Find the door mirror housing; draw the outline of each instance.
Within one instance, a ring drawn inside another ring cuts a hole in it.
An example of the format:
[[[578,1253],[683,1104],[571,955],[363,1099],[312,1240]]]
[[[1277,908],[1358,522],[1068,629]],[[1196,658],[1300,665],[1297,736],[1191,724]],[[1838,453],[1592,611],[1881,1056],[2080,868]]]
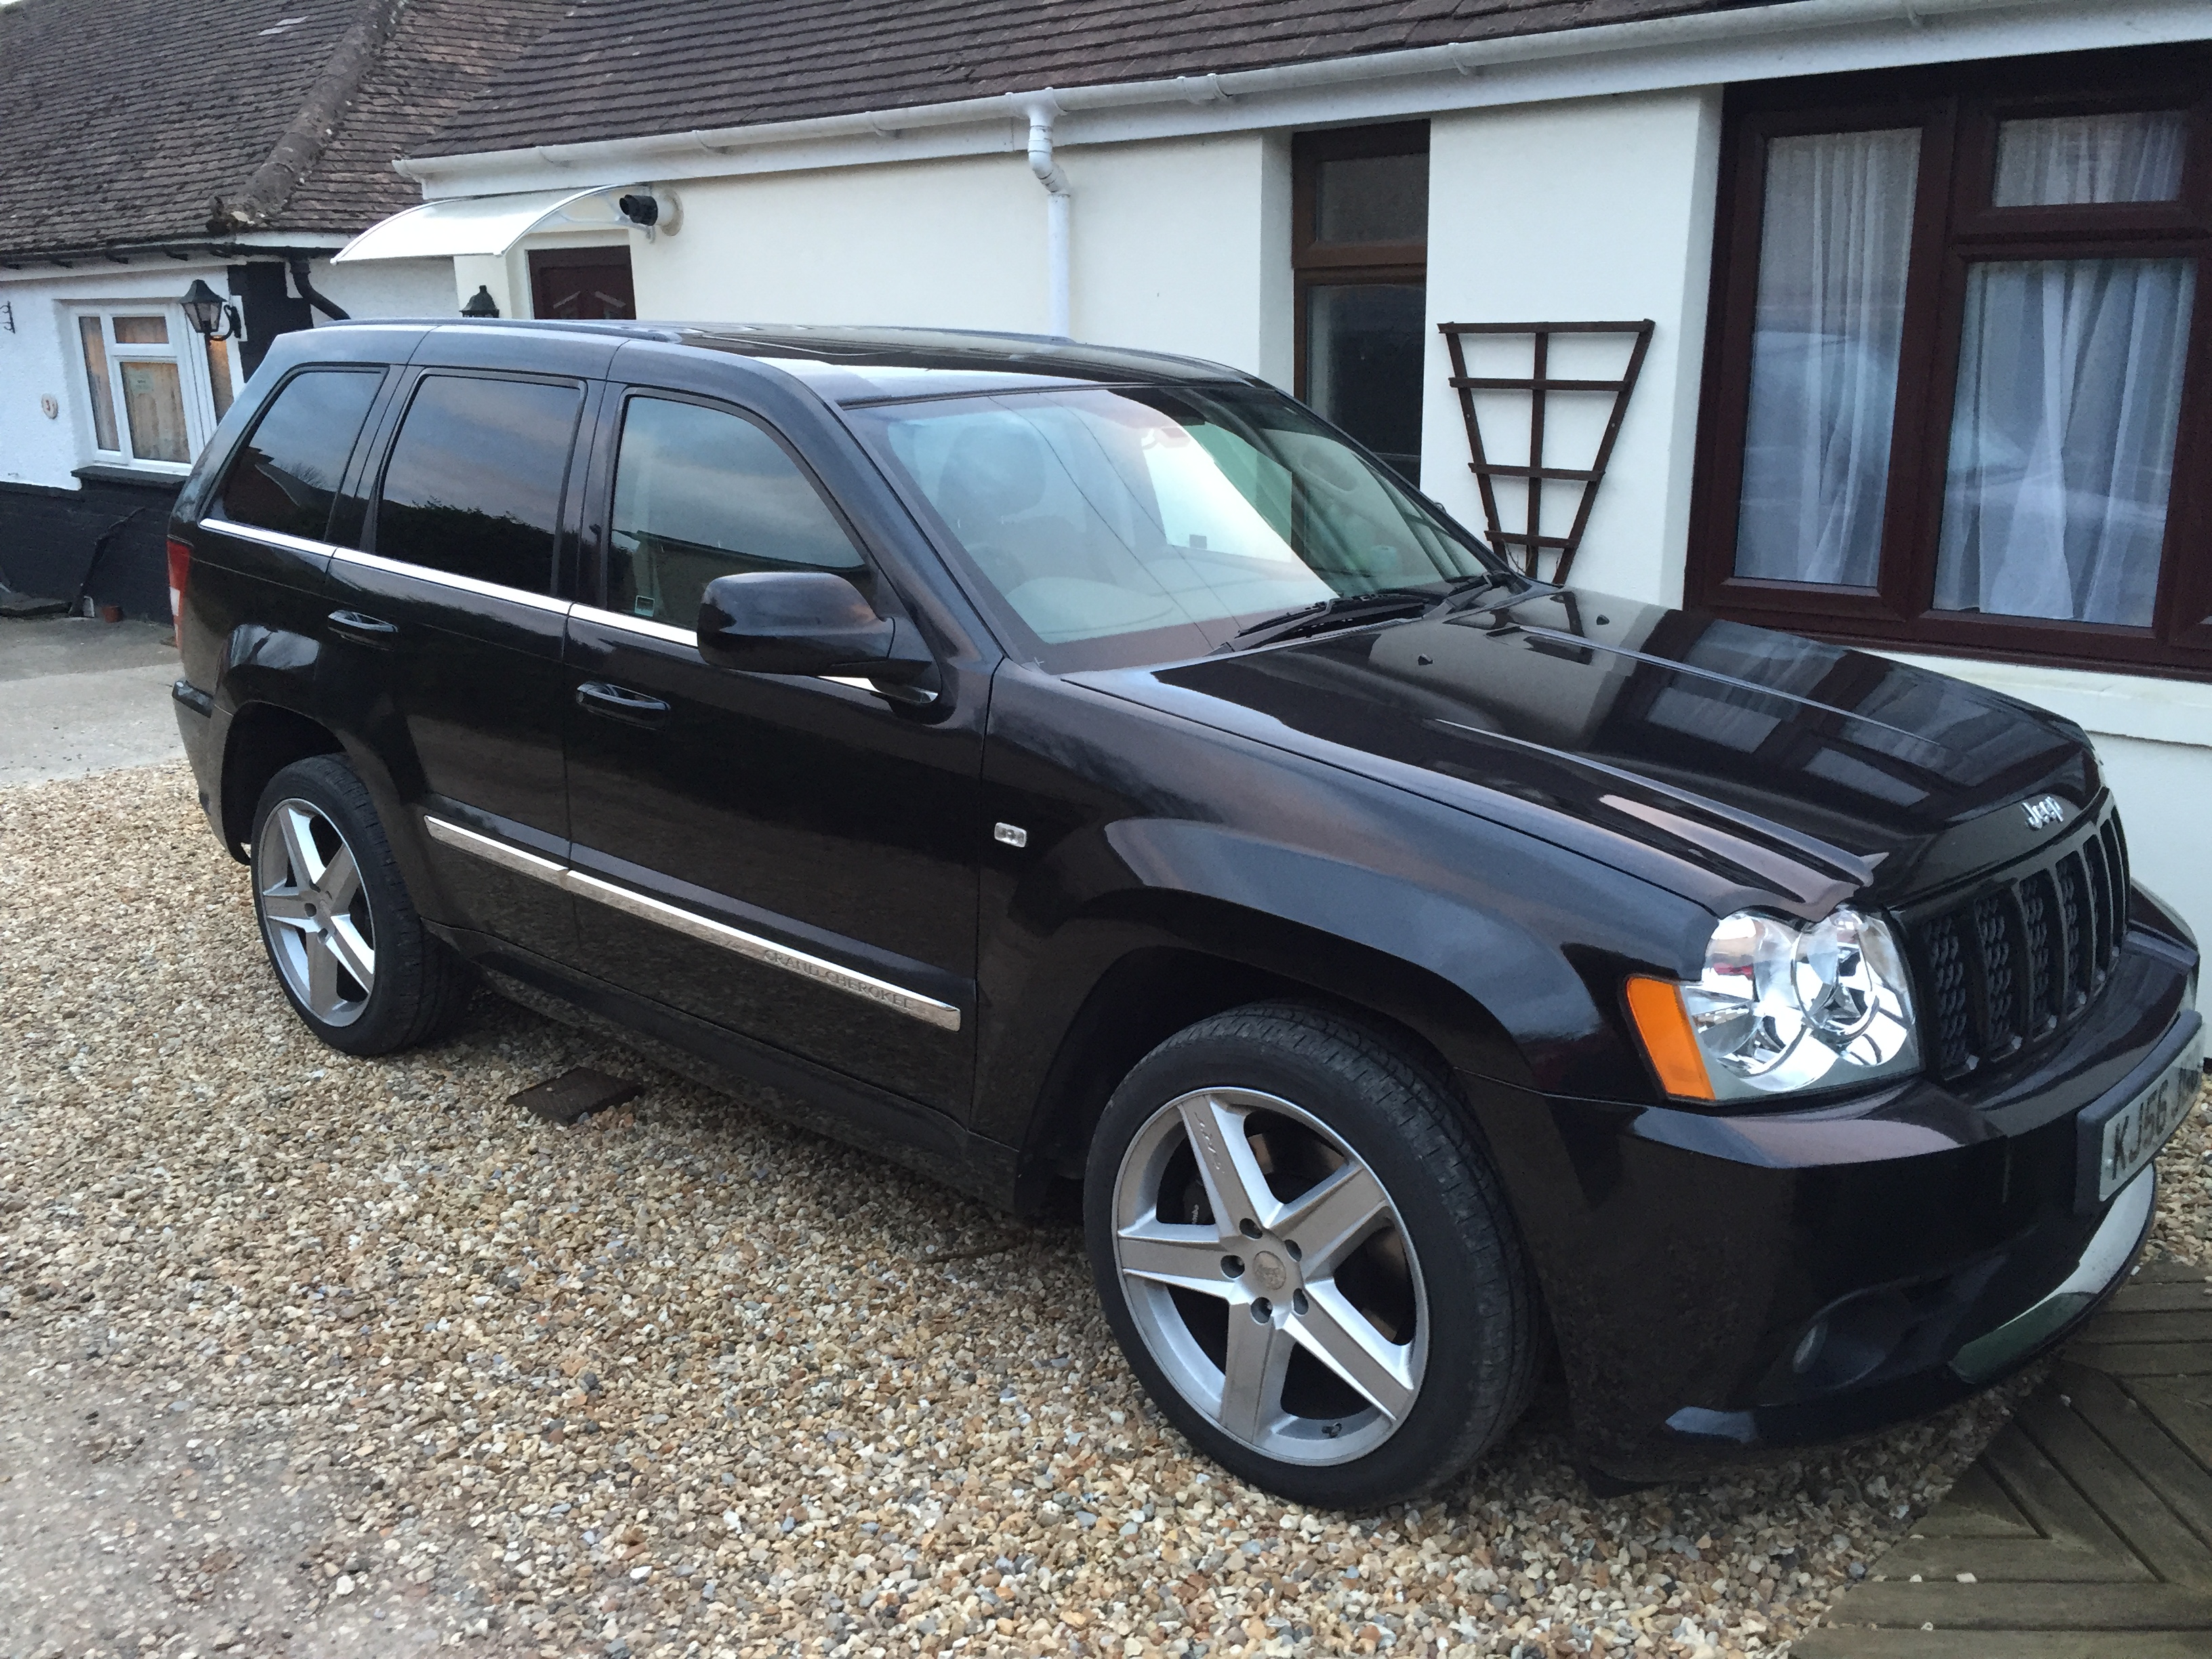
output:
[[[704,660],[717,667],[775,675],[865,678],[893,702],[933,702],[936,664],[909,621],[880,616],[852,581],[826,572],[793,570],[750,573],[717,577],[704,590],[697,626],[697,646]]]

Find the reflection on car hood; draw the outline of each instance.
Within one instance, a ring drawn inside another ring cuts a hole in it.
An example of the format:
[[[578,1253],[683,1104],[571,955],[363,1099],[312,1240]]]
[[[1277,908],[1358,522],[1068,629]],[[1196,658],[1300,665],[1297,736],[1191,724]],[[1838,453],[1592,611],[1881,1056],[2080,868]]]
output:
[[[2080,730],[2062,719],[1966,683],[1853,650],[1703,616],[1569,589],[1544,590],[1500,606],[1338,633],[1265,649],[1160,667],[1072,676],[1099,690],[1421,790],[1435,798],[1608,859],[1712,903],[1742,888],[1812,915],[1856,892],[1894,902],[2027,851],[2049,833],[2011,805],[2050,793],[2078,811],[2100,792],[2094,757]]]

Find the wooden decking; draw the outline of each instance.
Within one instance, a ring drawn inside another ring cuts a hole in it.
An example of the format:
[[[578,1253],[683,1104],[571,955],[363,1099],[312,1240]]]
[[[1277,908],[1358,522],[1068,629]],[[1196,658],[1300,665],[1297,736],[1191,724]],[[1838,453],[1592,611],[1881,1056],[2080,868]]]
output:
[[[1797,1659],[2212,1659],[2212,1284],[2203,1269],[2157,1262],[2142,1267],[1958,1486],[1791,1652]]]

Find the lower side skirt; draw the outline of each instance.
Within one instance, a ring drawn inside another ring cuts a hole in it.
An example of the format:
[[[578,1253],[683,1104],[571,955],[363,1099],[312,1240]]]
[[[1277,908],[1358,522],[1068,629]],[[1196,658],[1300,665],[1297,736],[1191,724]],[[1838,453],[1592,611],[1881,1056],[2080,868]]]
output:
[[[787,1121],[892,1161],[998,1207],[1027,1212],[1041,1199],[1050,1172],[1008,1146],[975,1133],[940,1112],[547,960],[504,941],[468,930],[428,923],[430,929],[468,958],[502,995],[543,1015],[626,1045],[666,1068],[721,1092],[732,1094]]]

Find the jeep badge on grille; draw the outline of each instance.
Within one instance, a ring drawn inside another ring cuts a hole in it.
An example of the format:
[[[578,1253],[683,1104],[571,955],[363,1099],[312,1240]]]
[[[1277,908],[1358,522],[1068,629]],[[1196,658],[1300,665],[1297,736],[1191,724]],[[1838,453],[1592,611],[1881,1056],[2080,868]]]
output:
[[[2040,830],[2060,823],[2064,816],[2064,805],[2059,799],[2052,795],[2047,794],[2023,803],[2022,808],[2032,828]]]

